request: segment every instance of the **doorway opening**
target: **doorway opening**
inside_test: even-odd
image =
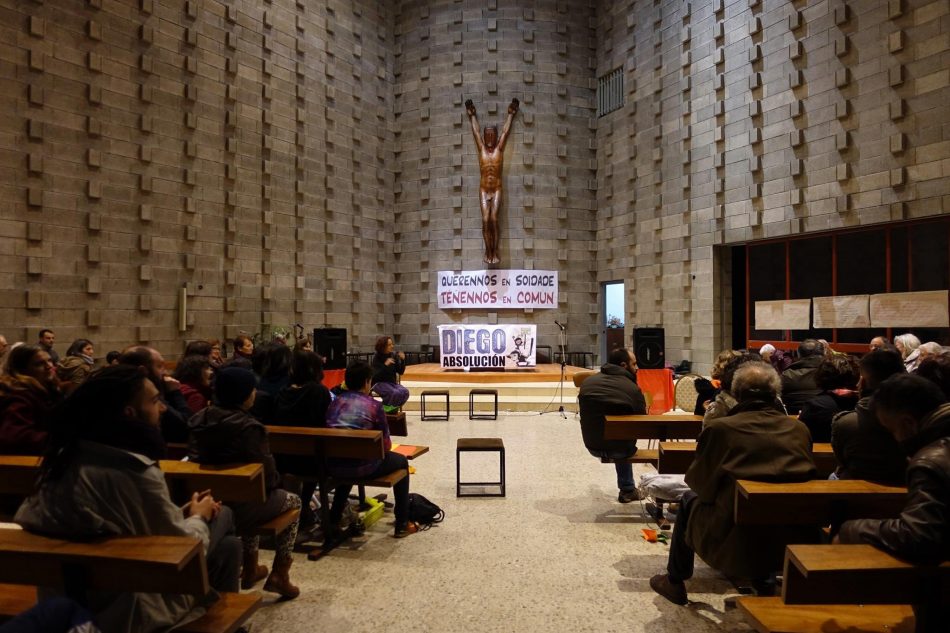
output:
[[[603,283],[602,298],[602,333],[600,345],[600,363],[604,364],[610,352],[616,349],[624,347],[625,303],[625,285],[623,281],[613,281]]]

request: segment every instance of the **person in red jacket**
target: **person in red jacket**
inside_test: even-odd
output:
[[[7,372],[0,377],[0,454],[41,455],[46,445],[49,419],[53,409],[62,399],[56,382],[54,365],[46,351],[36,345],[22,345],[9,352]]]
[[[173,376],[180,384],[180,391],[193,415],[209,406],[212,396],[212,380],[213,372],[209,357],[201,355],[193,354],[184,357],[177,365]]]

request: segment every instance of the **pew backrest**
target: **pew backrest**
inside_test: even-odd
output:
[[[165,476],[170,489],[187,495],[209,489],[216,499],[234,502],[262,502],[266,499],[263,466],[259,464],[227,465],[218,466],[161,459],[158,463]],[[25,497],[33,493],[42,463],[42,458],[34,456],[15,456],[1,455],[0,460],[0,493]]]
[[[889,553],[867,544],[836,544],[832,545],[789,545],[786,550],[782,596],[785,604],[916,604],[937,601],[945,604],[950,602],[950,562],[939,565],[917,565],[898,559]]]
[[[816,480],[794,483],[774,483],[744,480],[738,480],[736,488],[734,520],[739,525],[808,525],[821,526],[838,523],[853,518],[888,518],[898,516],[903,509],[907,492],[906,488],[887,486],[860,480]]]

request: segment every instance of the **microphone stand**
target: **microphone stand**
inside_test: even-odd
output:
[[[565,412],[563,396],[564,396],[564,384],[566,373],[565,332],[565,327],[559,323],[555,322],[559,328],[559,345],[561,358],[560,367],[560,377],[557,391],[551,402],[539,413],[542,415],[549,412],[547,409],[553,406],[554,400],[559,398],[559,404],[558,411],[564,420],[568,419]]]

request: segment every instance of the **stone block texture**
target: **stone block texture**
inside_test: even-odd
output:
[[[830,0],[826,2],[794,2],[782,0],[604,1],[597,5],[597,75],[622,67],[625,79],[626,105],[596,121],[597,183],[596,275],[599,281],[626,280],[628,325],[664,325],[668,360],[692,359],[697,370],[706,371],[717,350],[731,346],[731,297],[728,244],[950,213],[950,80],[950,4],[928,0]]]
[[[0,0],[0,331],[12,340],[32,340],[40,327],[53,327],[62,341],[87,335],[103,350],[140,340],[177,355],[182,340],[258,331],[263,324],[348,327],[351,348],[369,349],[378,333],[391,332],[405,348],[437,343],[434,326],[455,321],[537,322],[541,344],[557,344],[554,318],[567,321],[570,349],[595,349],[600,335],[600,283],[626,281],[626,325],[664,325],[668,360],[690,359],[705,372],[717,350],[730,344],[729,244],[950,213],[950,8],[945,0],[480,0],[309,2],[298,0],[119,0],[73,3]],[[559,270],[561,303],[555,311],[445,312],[436,307],[436,271],[482,268],[477,161],[463,102],[473,98],[482,124],[502,124],[512,96],[523,103],[506,150],[501,228],[502,267]],[[596,78],[619,67],[624,74],[624,107],[597,118]],[[178,331],[181,289],[188,297],[187,329]]]

